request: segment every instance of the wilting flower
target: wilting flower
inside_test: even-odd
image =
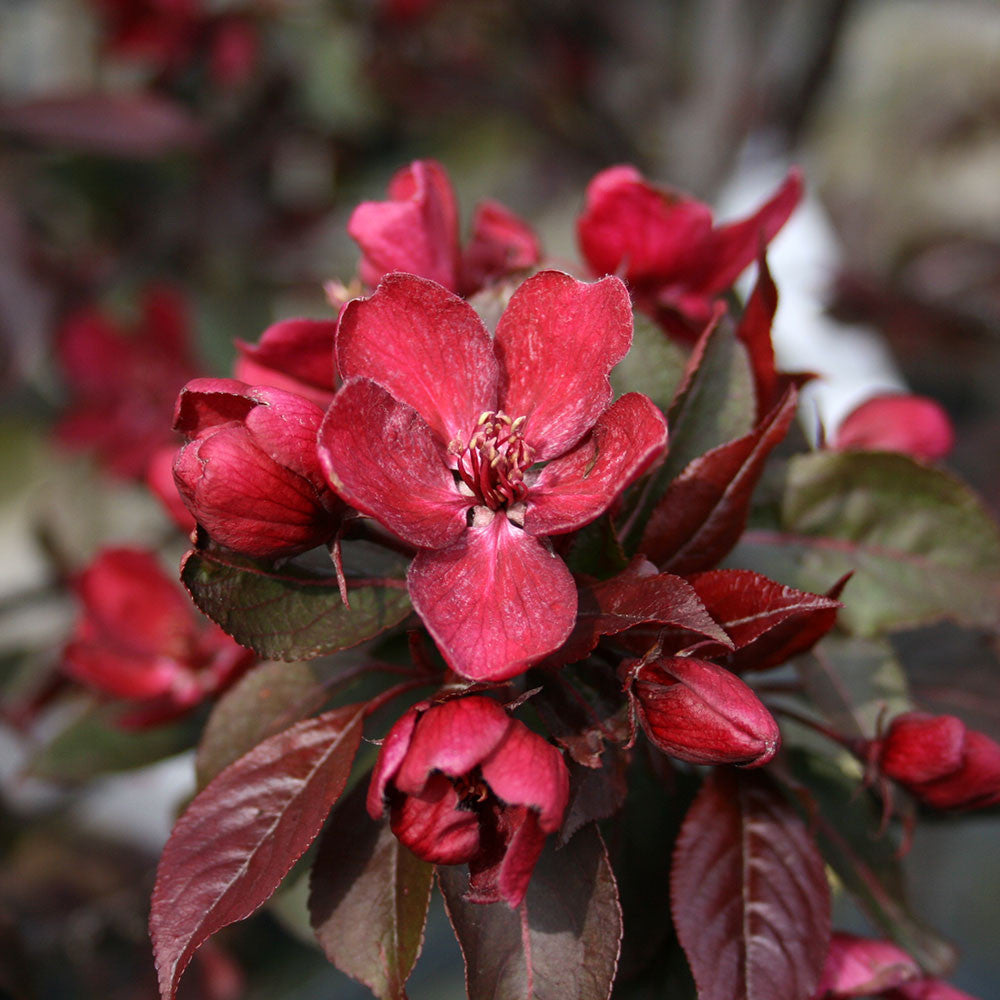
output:
[[[353,212],[347,230],[362,249],[361,276],[365,283],[374,287],[383,276],[396,270],[432,279],[451,291],[469,296],[492,281],[536,265],[540,259],[540,244],[529,226],[497,202],[481,202],[473,219],[472,236],[463,252],[460,242],[458,208],[451,183],[443,167],[433,160],[416,161],[396,173],[389,184],[389,202],[363,202]]]
[[[791,171],[774,195],[750,217],[714,229],[710,206],[676,191],[651,185],[631,166],[615,166],[596,175],[587,187],[585,208],[577,223],[579,244],[593,274],[619,274],[626,279],[639,307],[660,322],[671,334],[689,339],[701,331],[711,316],[715,300],[723,294],[781,228],[801,198],[802,180],[797,170]]]
[[[666,656],[646,662],[626,664],[623,668],[639,721],[651,742],[668,755],[696,764],[735,764],[747,767],[761,766],[771,760],[780,746],[780,731],[773,717],[749,686],[733,673],[714,663],[687,656]]]
[[[234,373],[237,379],[252,385],[267,385],[295,393],[325,408],[332,399],[335,386],[334,344],[337,324],[335,320],[292,319],[276,323],[265,330],[257,344],[253,345],[237,340],[236,345],[239,351]]]
[[[925,397],[907,394],[886,394],[869,399],[851,412],[840,425],[833,442],[833,447],[838,450],[880,450],[900,452],[917,458],[936,460],[945,457],[954,446],[954,431],[948,415],[936,401]]]
[[[151,551],[125,547],[105,549],[73,582],[84,611],[63,654],[63,669],[69,676],[102,693],[135,703],[121,721],[130,725],[150,725],[176,717],[208,697],[226,688],[253,663],[253,654],[234,642],[217,627],[200,619],[184,592],[163,571]]]
[[[328,541],[334,534],[342,506],[327,485],[316,455],[316,436],[324,411],[303,397],[268,386],[253,387],[231,379],[194,379],[183,389],[177,400],[174,427],[188,438],[188,443],[178,452],[173,470],[179,494],[197,522],[220,544],[252,557],[276,557],[299,553]]]
[[[382,815],[388,803],[392,831],[415,855],[435,864],[470,863],[470,900],[486,903],[504,900],[513,907],[522,901],[546,836],[558,830],[568,801],[568,771],[558,750],[509,715],[498,703],[484,696],[468,696],[429,706],[426,702],[413,707],[395,723],[384,741],[369,787],[367,809],[374,819]]]
[[[1000,802],[1000,745],[979,732],[967,729],[963,722],[955,716],[910,712],[894,717],[884,738],[873,742],[870,750],[882,773],[901,784],[923,802],[940,809],[968,809],[988,806]]]
[[[172,290],[158,286],[148,288],[141,298],[141,317],[134,329],[125,330],[96,308],[84,308],[70,315],[64,323],[58,341],[58,355],[72,399],[57,428],[57,436],[66,445],[94,450],[105,469],[119,476],[139,480],[145,476],[148,460],[159,448],[177,442],[169,427],[176,393],[196,371],[189,344],[190,326],[184,301]]]
[[[345,499],[419,549],[408,574],[412,602],[452,668],[466,677],[497,680],[511,677],[559,646],[572,630],[578,601],[570,571],[545,543],[544,536],[572,531],[597,518],[663,449],[667,438],[664,417],[645,396],[631,392],[609,406],[612,395],[607,373],[627,352],[631,339],[631,312],[626,289],[616,277],[588,285],[560,272],[545,271],[525,281],[511,299],[492,339],[472,307],[434,282],[403,274],[388,275],[371,298],[351,302],[342,314],[337,341],[338,366],[344,379],[320,431],[320,457],[332,484]]]

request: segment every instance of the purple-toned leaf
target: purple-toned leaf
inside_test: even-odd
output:
[[[337,968],[369,987],[379,1000],[406,1000],[405,983],[421,951],[433,877],[433,866],[417,858],[393,836],[387,818],[375,823],[365,809],[367,782],[363,782],[338,805],[320,841],[316,861],[311,874],[309,907],[312,924],[325,955]]]
[[[588,823],[609,818],[617,813],[624,804],[628,790],[626,778],[626,756],[610,750],[603,755],[598,768],[586,767],[574,761],[569,761],[570,783],[570,795],[560,835],[560,842],[565,843],[580,829]]]
[[[613,983],[621,941],[621,914],[616,885],[606,850],[595,826],[581,829],[565,846],[556,851],[550,838],[533,872],[525,901],[515,910],[503,903],[475,904],[463,900],[467,879],[460,867],[438,867],[438,875],[448,914],[464,955],[468,1000],[607,1000]]]
[[[266,571],[194,549],[183,558],[180,576],[197,606],[237,641],[265,657],[286,661],[311,659],[357,645],[402,621],[411,610],[404,581],[390,578],[367,580],[348,577],[349,608],[343,604],[335,576],[323,577],[289,566],[277,571]]]
[[[776,408],[750,434],[716,448],[692,461],[672,484],[651,514],[638,549],[660,567],[685,576],[717,565],[737,542],[745,527],[752,493],[769,453],[784,438],[795,411],[797,390],[789,388]]]
[[[803,820],[766,778],[717,770],[707,779],[685,819],[675,849],[671,889],[672,912],[679,939],[688,957],[701,1000],[810,1000],[825,962],[830,933],[830,897],[822,858]]]
[[[168,1000],[174,996],[181,975],[198,947],[216,931],[251,914],[271,896],[280,882],[318,834],[331,807],[345,787],[361,737],[365,705],[351,705],[305,721],[269,739],[228,767],[196,797],[176,824],[160,860],[152,902],[150,928],[161,993]]]
[[[179,150],[189,149],[199,144],[203,135],[201,128],[182,106],[166,98],[150,94],[122,95],[80,94],[71,96],[37,98],[0,107],[0,127],[35,141],[83,152],[130,158],[154,158]]]
[[[854,572],[839,624],[855,634],[872,637],[889,630],[947,619],[991,629],[1000,624],[1000,529],[982,501],[964,484],[949,474],[903,455],[879,452],[819,452],[790,459],[782,505],[780,530],[750,530],[742,540],[737,554],[741,563],[806,590],[819,590],[846,573]]]
[[[778,303],[778,292],[768,267],[763,247],[758,257],[758,277],[736,329],[737,339],[744,344],[748,353],[753,373],[756,393],[758,419],[763,419],[779,400],[781,388],[775,366],[775,359],[771,330]]]
[[[768,669],[812,648],[834,625],[840,603],[836,599],[846,580],[839,581],[826,596],[813,594],[785,586],[749,570],[723,569],[698,574],[689,581],[709,611],[727,632],[736,649],[717,661],[737,672]]]
[[[617,634],[639,625],[658,624],[693,633],[700,639],[708,637],[728,649],[732,646],[725,632],[708,612],[692,586],[680,577],[667,573],[657,573],[655,567],[638,557],[625,571],[614,578],[580,589],[577,619],[574,629],[566,643],[551,657],[550,662],[565,664],[582,659],[593,650],[601,636]]]

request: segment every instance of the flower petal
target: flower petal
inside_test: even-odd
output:
[[[946,412],[934,399],[908,394],[885,394],[869,399],[852,411],[839,427],[832,446],[837,450],[879,450],[900,452],[918,458],[933,461],[943,458],[950,452],[954,444],[954,430]]]
[[[428,161],[417,161],[397,172],[389,186],[390,201],[361,203],[354,211],[348,224],[348,231],[362,249],[361,275],[366,284],[374,285],[387,273],[399,271],[421,276],[435,281],[452,291],[458,291],[458,256],[459,252],[458,211],[450,181],[439,163]]]
[[[419,547],[440,548],[448,545],[466,530],[466,512],[471,502],[459,493],[447,465],[444,449],[420,414],[366,378],[354,378],[342,385],[329,409],[318,434],[318,451],[322,467],[334,488],[347,502],[376,519],[404,539]]]
[[[384,800],[387,787],[394,777],[407,753],[409,745],[422,705],[417,705],[410,709],[393,725],[382,744],[369,786],[366,802],[367,811],[373,819],[377,819],[384,813]]]
[[[407,794],[420,794],[432,772],[437,771],[454,778],[465,775],[491,755],[514,724],[500,704],[481,695],[450,700],[431,707],[420,717],[406,755],[395,777],[395,786]]]
[[[418,553],[411,565],[407,579],[412,602],[450,666],[460,675],[477,680],[501,680],[512,677],[558,647],[567,638],[575,619],[577,596],[572,577],[562,560],[548,551],[539,541],[509,523],[499,512],[488,525],[468,528],[453,545],[440,551]]]
[[[634,481],[662,451],[667,442],[667,426],[663,414],[646,396],[631,392],[617,400],[598,420],[591,433],[572,451],[546,465],[528,494],[524,530],[535,535],[549,535],[574,530],[598,517],[630,483]]]
[[[473,221],[471,239],[463,254],[462,267],[462,290],[469,295],[481,289],[490,282],[516,271],[525,270],[537,264],[541,257],[541,249],[538,238],[530,226],[499,203],[485,200],[477,208]]]
[[[475,811],[460,808],[460,799],[450,781],[442,775],[434,775],[420,796],[404,796],[392,807],[390,820],[392,831],[402,843],[423,860],[436,864],[458,864],[469,860],[479,851],[480,835],[479,820]]]
[[[489,334],[471,306],[439,285],[410,274],[389,274],[370,298],[351,301],[342,314],[337,337],[337,356],[342,377],[362,376],[380,384],[398,400],[416,409],[446,445],[457,439],[465,446],[481,412],[496,409],[498,369]]]
[[[496,329],[495,348],[502,370],[500,395],[501,408],[512,418],[527,417],[523,435],[534,450],[536,460],[551,459],[567,451],[588,431],[613,398],[608,373],[626,355],[632,340],[632,315],[629,295],[622,281],[611,276],[594,283],[581,282],[562,272],[546,270],[526,280],[515,292]]]
[[[568,801],[569,787],[568,771],[561,754],[555,747],[521,723],[515,721],[503,740],[482,765],[482,775],[497,797],[509,805],[525,805],[538,813],[540,829],[550,834],[559,828]]]

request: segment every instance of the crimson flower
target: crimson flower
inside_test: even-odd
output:
[[[792,170],[772,197],[752,217],[714,228],[711,207],[680,192],[651,185],[634,167],[622,165],[609,168],[596,175],[587,187],[585,208],[577,223],[579,246],[593,274],[621,274],[628,283],[640,308],[659,321],[670,334],[689,340],[698,334],[710,319],[716,299],[724,293],[782,227],[802,196],[802,181],[798,170]]]
[[[294,555],[332,539],[343,506],[328,488],[316,455],[315,440],[324,413],[317,405],[298,395],[268,386],[249,386],[235,379],[194,379],[184,387],[177,400],[174,427],[189,440],[176,455],[173,468],[178,493],[197,522],[219,543],[245,555],[264,558]]]
[[[141,299],[141,318],[132,330],[121,327],[101,311],[91,307],[78,310],[65,320],[58,339],[58,355],[72,399],[56,430],[59,440],[72,448],[94,449],[103,467],[120,477],[141,480],[145,475],[150,456],[160,448],[177,442],[169,427],[176,392],[196,373],[189,343],[190,328],[185,301],[174,291],[161,286],[148,287]]]
[[[434,280],[449,290],[465,295],[472,294],[494,280],[533,267],[540,259],[541,252],[537,237],[528,225],[497,202],[485,201],[478,206],[473,221],[471,240],[463,251],[460,245],[458,207],[451,183],[443,167],[433,160],[416,161],[396,173],[389,183],[389,202],[363,202],[354,210],[347,229],[363,251],[360,269],[362,280],[373,288],[384,275],[398,270]]]
[[[920,712],[909,712],[895,717],[883,739],[873,742],[873,752],[882,773],[901,784],[923,802],[940,809],[968,809],[989,806],[1000,802],[1000,745],[981,733],[967,728],[961,720],[951,715],[935,716]]]
[[[598,517],[662,451],[666,441],[666,421],[648,397],[632,392],[611,403],[610,370],[626,353],[631,343],[631,312],[626,287],[615,277],[588,284],[556,271],[543,271],[524,282],[513,296],[492,338],[470,304],[433,282],[406,274],[387,275],[371,298],[352,301],[342,314],[337,339],[338,368],[345,379],[328,411],[319,434],[319,455],[330,481],[347,502],[373,517],[419,550],[409,569],[408,588],[414,605],[453,670],[471,679],[498,680],[514,676],[559,646],[572,630],[577,608],[576,588],[569,570],[544,541],[544,536],[573,531]]]
[[[253,653],[238,645],[218,628],[201,619],[180,587],[164,573],[153,553],[141,549],[121,547],[102,550],[93,562],[73,582],[84,611],[63,654],[63,669],[68,675],[99,692],[133,702],[133,707],[120,721],[131,726],[150,726],[178,716],[208,697],[226,688],[254,662]]]
[[[866,401],[852,411],[839,426],[833,444],[836,450],[878,450],[893,451],[932,461],[943,458],[950,452],[954,444],[954,431],[948,415],[937,402],[926,397],[900,393],[879,395]]]
[[[502,899],[515,908],[523,898],[546,836],[559,828],[568,801],[569,775],[559,751],[510,715],[496,702],[483,696],[467,696],[430,706],[427,702],[413,707],[395,723],[384,741],[369,787],[367,809],[374,819],[382,815],[388,802],[392,832],[416,855],[434,864],[470,863],[470,900],[489,904]]]

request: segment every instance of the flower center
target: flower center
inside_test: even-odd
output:
[[[481,414],[467,446],[458,458],[457,470],[461,478],[480,502],[494,511],[524,499],[527,493],[527,486],[524,481],[524,473],[533,463],[534,453],[521,434],[526,417],[512,419],[501,411],[488,411]]]

